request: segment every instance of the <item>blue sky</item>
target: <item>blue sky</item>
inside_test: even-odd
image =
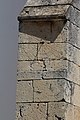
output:
[[[17,56],[17,49],[18,33],[18,26],[17,17],[19,13],[23,7],[26,1],[27,0],[0,0],[0,120],[15,120],[15,109],[16,93],[16,72]]]

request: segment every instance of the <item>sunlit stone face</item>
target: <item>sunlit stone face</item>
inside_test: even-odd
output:
[[[27,0],[25,7],[26,6],[34,6],[45,5],[49,5],[62,4],[67,4],[72,2],[72,0]]]

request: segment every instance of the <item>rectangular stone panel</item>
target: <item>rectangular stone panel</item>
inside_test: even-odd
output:
[[[19,44],[18,47],[18,60],[33,60],[37,59],[37,44]]]
[[[16,120],[46,120],[47,116],[47,104],[45,103],[24,103],[26,104],[23,103],[21,104],[17,104],[16,107]]]
[[[70,82],[69,82],[64,79],[55,79],[57,80],[54,79],[52,80],[34,80],[33,84],[34,88],[34,102],[38,102],[53,101],[60,101],[64,99],[66,99],[64,100],[70,103],[71,99],[71,86]]]
[[[17,81],[17,85],[16,96],[16,102],[32,102],[33,100],[33,90],[32,81],[19,81],[18,83]]]

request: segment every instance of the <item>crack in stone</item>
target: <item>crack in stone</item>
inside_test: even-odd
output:
[[[21,106],[20,108],[20,116],[23,117],[22,112]]]

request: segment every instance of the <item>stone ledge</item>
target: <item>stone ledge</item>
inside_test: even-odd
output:
[[[26,4],[24,5],[27,6],[36,6],[49,5],[55,5],[62,4],[60,5],[65,4],[71,4],[72,2],[72,0],[27,0]]]
[[[57,19],[61,20],[59,19],[63,20],[61,19],[66,20],[66,14],[68,10],[68,7],[69,9],[70,5],[53,5],[51,6],[42,6],[38,7],[40,6],[34,7],[24,7],[24,8],[18,17],[19,22],[20,21],[24,21],[22,20],[29,21],[27,20],[32,21],[40,21],[44,20],[45,21],[52,21],[56,19]]]

